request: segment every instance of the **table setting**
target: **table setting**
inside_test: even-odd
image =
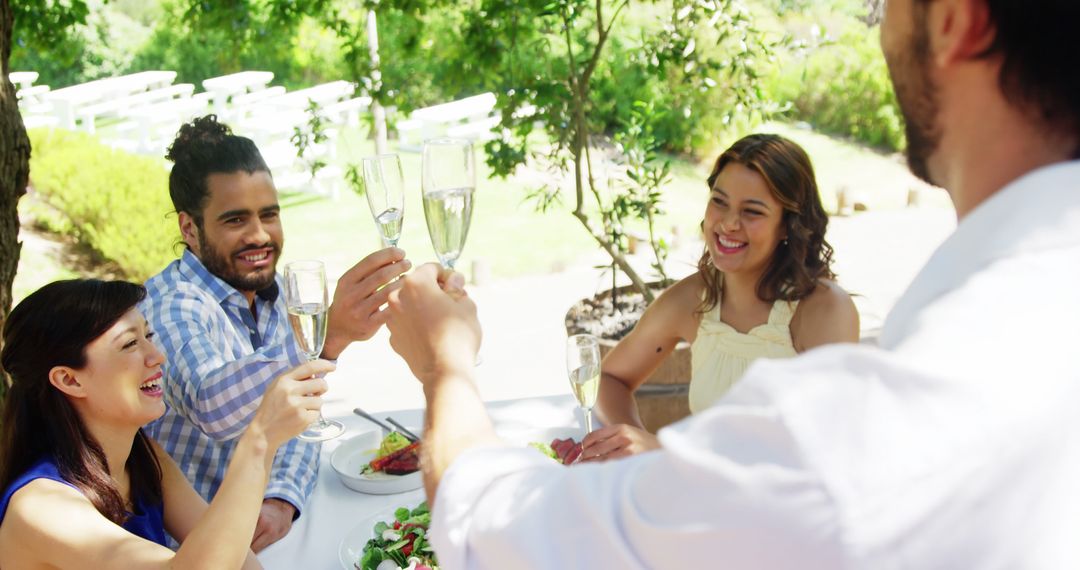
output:
[[[266,569],[337,569],[356,570],[351,564],[359,560],[343,560],[343,553],[362,553],[364,544],[372,537],[374,524],[388,515],[392,521],[395,509],[404,508],[413,509],[426,500],[419,472],[382,480],[362,477],[360,471],[365,459],[373,456],[387,431],[368,420],[352,413],[327,412],[327,419],[342,423],[346,434],[324,442],[320,458],[320,469],[316,487],[288,535],[259,554],[258,558]],[[556,439],[573,438],[579,442],[585,433],[578,418],[576,399],[568,395],[490,402],[486,404],[498,434],[513,446],[550,442]],[[422,437],[423,409],[412,409],[373,413],[378,418],[390,417]]]
[[[362,569],[409,567],[407,553],[417,559],[414,570],[436,562],[422,531],[430,517],[419,469],[419,447],[423,445],[424,409],[364,410],[360,399],[347,393],[359,385],[333,372],[327,379],[339,390],[336,398],[324,401],[323,416],[301,438],[322,442],[317,485],[288,534],[257,556],[266,569]],[[512,446],[532,446],[557,461],[576,458],[580,451],[579,442],[591,428],[591,413],[599,388],[600,357],[596,338],[577,334],[566,343],[566,368],[570,389],[565,394],[485,403],[497,433]],[[426,142],[422,153],[421,188],[428,232],[439,263],[452,269],[465,244],[471,220],[476,171],[472,143],[466,140],[437,139]],[[329,298],[325,269],[319,260],[299,260],[285,266],[285,294],[291,327],[308,358],[320,354],[326,333]],[[369,209],[384,246],[396,245],[403,225],[405,181],[398,155],[380,155],[362,159],[362,175]]]

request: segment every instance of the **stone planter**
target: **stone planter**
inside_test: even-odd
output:
[[[688,394],[691,375],[691,349],[689,343],[680,342],[672,352],[636,392],[635,396],[642,421],[647,429],[654,433],[662,427],[679,420],[689,415]],[[568,334],[576,334],[583,331],[575,322],[575,311],[572,307],[567,314],[565,323]],[[619,341],[599,337],[601,357],[605,357]],[[594,297],[598,300],[603,300],[611,296],[611,291],[606,291]],[[617,289],[621,295],[631,292],[630,287],[621,287]]]

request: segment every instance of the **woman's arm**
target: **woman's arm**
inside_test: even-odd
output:
[[[620,341],[603,360],[601,384],[598,399],[597,412],[602,422],[608,425],[625,424],[644,429],[633,394],[648,378],[674,349],[680,340],[692,341],[695,337],[700,318],[695,312],[700,301],[700,292],[704,284],[699,274],[695,274],[677,283],[660,295],[646,311],[631,333]]]
[[[250,517],[244,517],[241,511],[233,512],[230,520],[214,517],[200,497],[192,490],[189,503],[175,503],[185,494],[177,492],[170,476],[163,474],[166,526],[170,533],[186,531],[187,538],[176,553],[165,547],[131,533],[106,518],[76,489],[52,480],[38,479],[26,485],[13,496],[0,531],[5,535],[3,542],[19,545],[18,561],[29,567],[124,569],[209,568],[261,568],[253,556],[245,560],[258,506],[243,505],[226,495],[222,505],[229,504],[250,511]],[[258,470],[243,468],[244,478],[260,502],[262,486],[256,487]],[[236,454],[249,453],[251,448],[242,438]],[[199,540],[197,522],[202,524],[204,537]],[[239,481],[238,472],[230,466],[234,482]],[[252,518],[251,524],[244,524],[243,518]]]
[[[321,403],[320,395],[328,388],[324,378],[311,378],[334,370],[334,364],[319,360],[302,365],[276,379],[268,388],[251,423],[243,433],[234,451],[221,485],[212,502],[187,534],[174,560],[174,566],[198,568],[240,568],[250,553],[249,548],[277,447],[303,431],[307,425],[316,420]]]
[[[819,346],[836,343],[857,343],[859,339],[859,315],[849,293],[832,281],[822,280],[812,293],[799,304],[790,326],[793,344],[797,352],[801,353]]]
[[[658,448],[659,440],[645,429],[636,404],[634,393],[672,352],[680,340],[694,340],[701,317],[696,312],[703,283],[698,273],[681,281],[662,294],[646,311],[631,333],[620,342],[603,360],[600,392],[598,398],[598,413],[605,426],[587,435],[582,442],[581,461],[602,461],[619,458]]]
[[[301,380],[333,370],[333,365],[323,360],[303,365],[279,377],[268,389],[251,423],[240,438],[220,488],[209,508],[199,499],[191,503],[194,493],[170,459],[162,462],[165,525],[183,541],[177,553],[130,533],[107,519],[78,491],[64,484],[48,480],[35,480],[15,493],[0,527],[4,543],[25,547],[26,566],[54,566],[60,568],[142,569],[181,568],[259,568],[249,549],[275,450],[285,441],[298,434],[316,418],[327,383],[321,378]]]
[[[164,525],[167,532],[179,542],[184,543],[208,509],[207,503],[195,490],[169,454],[162,449],[157,442],[151,439],[151,444],[161,466],[162,472],[162,485],[164,508]],[[253,552],[249,550],[242,569],[252,570],[261,568]]]

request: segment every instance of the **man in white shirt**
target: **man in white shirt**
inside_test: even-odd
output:
[[[458,290],[461,278],[424,265],[390,299],[392,344],[423,383],[428,406],[424,472],[433,511],[432,540],[445,568],[1046,568],[1080,568],[1080,270],[1080,83],[1072,31],[1080,22],[1080,3],[1062,0],[889,0],[881,38],[907,124],[911,170],[950,191],[960,221],[956,231],[936,252],[889,315],[878,347],[847,345],[826,346],[793,359],[755,364],[729,396],[708,410],[660,432],[662,449],[618,461],[563,468],[531,450],[507,448],[498,440],[470,379],[480,336],[473,303]]]

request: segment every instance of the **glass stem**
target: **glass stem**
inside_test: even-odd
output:
[[[583,408],[584,414],[585,415],[586,433],[588,434],[592,432],[591,409],[587,409]]]
[[[325,429],[328,425],[324,418],[320,408],[318,418],[315,424],[319,429]],[[310,362],[316,360],[318,357],[318,355],[314,356],[308,356],[308,361]]]

